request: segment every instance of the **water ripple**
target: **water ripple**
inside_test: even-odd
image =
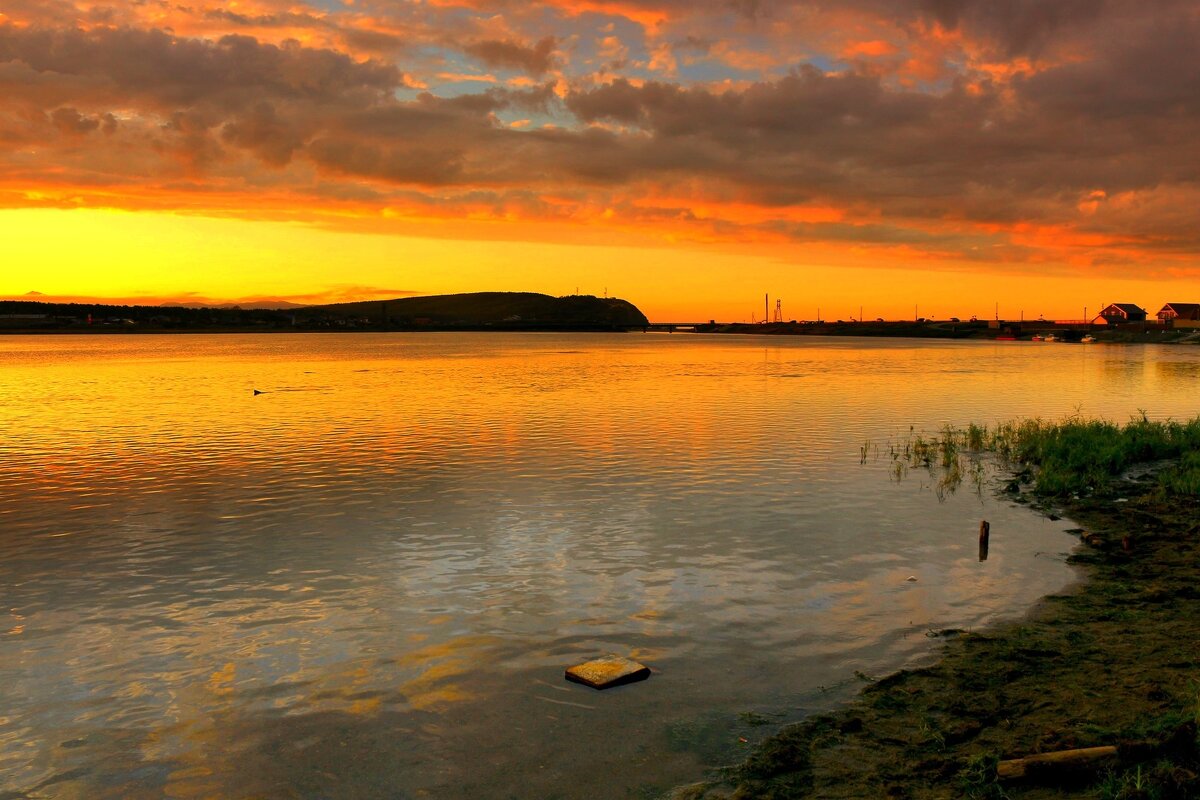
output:
[[[585,797],[589,786],[611,785],[613,794],[695,778],[704,751],[679,746],[678,730],[727,731],[739,711],[785,709],[790,719],[836,699],[855,669],[876,674],[928,653],[927,628],[976,626],[1019,611],[1070,578],[1065,565],[1036,553],[1069,548],[1064,526],[966,491],[940,502],[918,479],[894,484],[884,462],[857,463],[861,442],[945,424],[1071,413],[1189,415],[1200,359],[1189,351],[1123,348],[1004,348],[987,344],[686,336],[437,335],[0,337],[0,665],[0,791],[42,797],[287,796]],[[644,684],[599,695],[560,681],[563,666],[610,650],[642,657],[661,674]],[[972,533],[985,516],[995,532],[989,562],[976,561]]]

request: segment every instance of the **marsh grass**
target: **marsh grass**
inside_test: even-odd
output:
[[[1122,425],[1104,420],[1082,418],[1077,414],[1058,422],[1033,419],[1001,423],[991,428],[973,423],[962,429],[948,425],[931,437],[910,429],[906,438],[889,444],[892,477],[900,481],[912,468],[929,471],[939,498],[956,490],[968,479],[980,493],[986,480],[985,458],[995,458],[1003,466],[1030,480],[1033,493],[1047,497],[1102,496],[1111,493],[1114,485],[1130,468],[1161,461],[1175,462],[1158,472],[1158,490],[1165,496],[1200,496],[1200,417],[1187,422],[1150,420],[1144,412]]]
[[[924,470],[930,475],[934,490],[940,500],[953,493],[967,480],[981,494],[986,478],[986,468],[983,460],[985,428],[973,424],[963,431],[948,425],[935,435],[927,436],[910,428],[905,438],[891,441],[887,449],[891,459],[890,472],[894,481],[904,480],[912,469]],[[879,448],[875,447],[874,452],[879,453]]]

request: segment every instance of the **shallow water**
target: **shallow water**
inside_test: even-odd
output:
[[[1031,415],[1194,416],[1200,350],[1164,347],[676,335],[309,335],[0,337],[0,790],[41,798],[632,797],[702,776],[705,766],[734,759],[776,725],[839,701],[859,686],[855,675],[884,673],[933,652],[929,629],[976,626],[1022,613],[1036,598],[1068,583],[1069,525],[964,488],[940,501],[927,475],[892,481],[887,455],[859,464],[859,446],[922,429]],[[607,652],[634,655],[657,670],[650,681],[601,693],[561,680],[564,666]],[[993,523],[990,559],[976,560],[976,532],[982,517]]]

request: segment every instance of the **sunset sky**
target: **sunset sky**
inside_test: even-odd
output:
[[[761,312],[763,292],[782,298],[786,318],[884,317],[993,315],[1075,318],[1108,302],[1200,302],[1200,5],[1193,0],[718,0],[427,0],[243,0],[1,0],[0,5],[0,295],[215,302],[270,297],[305,303],[478,290],[604,293],[630,299],[652,318],[743,320]]]

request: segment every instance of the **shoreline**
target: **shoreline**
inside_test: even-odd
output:
[[[932,665],[899,671],[867,685],[845,706],[786,727],[760,743],[743,764],[717,769],[711,779],[674,790],[672,800],[767,798],[929,798],[1194,797],[1200,795],[1200,758],[1195,728],[1200,711],[1200,656],[1192,646],[1200,637],[1200,539],[1199,506],[1193,499],[1154,500],[1146,492],[1154,478],[1148,475],[1120,483],[1112,497],[1064,503],[1060,512],[1079,525],[1080,544],[1067,560],[1082,567],[1080,578],[1060,593],[1044,596],[1023,618],[974,632],[939,631],[946,643]],[[997,782],[996,762],[1035,754],[1116,745],[1121,756],[1106,763],[1046,776],[1049,781]],[[1141,789],[1144,773],[1155,794]]]
[[[809,336],[862,339],[914,339],[948,341],[974,341],[1003,343],[1078,344],[1084,334],[1092,336],[1095,343],[1122,344],[1200,344],[1200,329],[1173,329],[1155,325],[1133,325],[1112,329],[1096,326],[1089,329],[1056,327],[1052,324],[1022,323],[1004,323],[1016,329],[987,327],[987,323],[887,322],[883,323],[839,323],[717,324],[671,329],[670,333],[775,336]],[[333,324],[285,326],[265,325],[171,327],[98,325],[90,326],[0,327],[0,336],[112,336],[226,334],[288,334],[333,333],[346,334],[474,332],[481,333],[625,333],[669,332],[662,325],[636,326],[618,326],[602,324],[502,323],[436,324],[418,326]],[[1058,342],[1039,342],[1031,337],[1051,333],[1061,337]]]
[[[704,324],[694,327],[694,333],[781,336],[815,336],[869,338],[911,338],[949,340],[1010,341],[1035,342],[1034,336],[1055,335],[1060,343],[1079,343],[1083,336],[1090,335],[1098,343],[1200,343],[1200,329],[1171,327],[1148,323],[1132,323],[1113,327],[1083,324],[1059,324],[1051,322],[1003,320],[993,324],[983,321],[936,321],[816,322]]]
[[[264,327],[156,328],[150,327],[128,328],[106,327],[80,328],[0,328],[0,336],[109,336],[192,335],[205,334],[224,335],[239,334],[243,335],[318,334],[441,333],[631,333],[637,330],[621,327],[587,326],[529,326],[517,327],[464,325],[457,326],[399,327],[296,327],[280,328]]]

